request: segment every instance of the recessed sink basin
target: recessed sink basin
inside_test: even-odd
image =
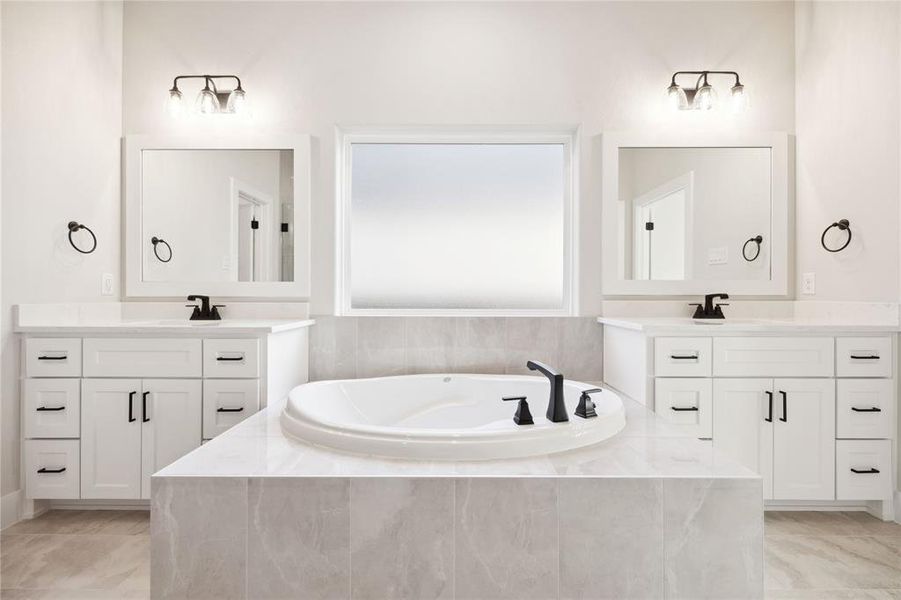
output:
[[[208,327],[221,325],[222,321],[191,321],[187,319],[162,319],[160,320],[155,320],[135,322],[132,324],[137,325],[169,327],[175,326],[190,327]]]

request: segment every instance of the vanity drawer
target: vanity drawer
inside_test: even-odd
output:
[[[202,377],[202,343],[200,339],[171,338],[147,339],[93,338],[84,338],[84,377]]]
[[[228,378],[254,378],[259,377],[259,341],[255,339],[206,339],[203,343],[203,372],[205,377]]]
[[[80,497],[80,455],[79,440],[24,440],[25,494],[27,498],[38,499],[76,499]]]
[[[211,439],[252,415],[259,410],[260,398],[259,381],[255,379],[223,379],[219,380],[205,379],[203,383],[203,439]]]
[[[706,378],[656,378],[655,383],[655,411],[658,416],[671,423],[689,426],[694,436],[701,438],[712,438],[712,379]]]
[[[836,341],[836,374],[840,377],[892,377],[893,363],[892,341],[890,337],[838,337]]]
[[[836,436],[842,438],[875,439],[891,437],[893,418],[893,385],[891,379],[837,379]]]
[[[718,377],[831,377],[834,372],[834,340],[830,337],[749,337],[718,337],[713,340],[713,376]]]
[[[891,498],[892,492],[891,450],[892,446],[891,440],[837,440],[836,445],[836,500],[882,500]]]
[[[24,353],[25,375],[29,377],[80,377],[82,370],[82,340],[78,338],[25,338],[24,343]]]
[[[59,378],[37,379],[28,378],[23,381],[23,425],[25,438],[78,438],[80,430],[80,380]]]
[[[671,377],[709,377],[711,373],[711,338],[697,337],[661,337],[655,339],[655,375]]]

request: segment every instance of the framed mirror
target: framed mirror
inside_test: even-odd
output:
[[[132,136],[125,140],[126,295],[130,297],[182,297],[194,292],[222,297],[236,297],[309,299],[310,140],[308,136],[278,136],[248,139],[199,139]]]
[[[603,291],[605,295],[698,295],[721,291],[734,295],[785,296],[788,289],[790,175],[788,135],[783,133],[686,136],[650,133],[609,133],[602,135]]]

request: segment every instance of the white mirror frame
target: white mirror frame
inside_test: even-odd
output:
[[[311,168],[311,140],[309,135],[288,135],[225,137],[194,136],[190,137],[151,136],[135,135],[124,138],[125,268],[125,295],[130,298],[149,297],[183,298],[191,293],[206,294],[220,298],[289,299],[307,301],[310,297],[310,238]],[[142,189],[142,154],[144,150],[167,150],[171,149],[260,150],[293,150],[294,216],[292,230],[294,234],[294,281],[276,282],[153,282],[143,280],[142,257],[143,244],[142,223],[143,206]]]
[[[606,132],[601,137],[602,209],[604,250],[602,257],[602,291],[605,296],[689,295],[694,296],[721,291],[736,296],[786,296],[788,292],[789,260],[790,251],[788,229],[790,220],[791,196],[791,163],[789,135],[781,132],[713,134],[686,134],[641,132]],[[619,152],[621,148],[727,148],[755,147],[771,149],[771,229],[768,236],[770,242],[771,278],[766,281],[740,280],[700,280],[656,281],[624,279],[624,266],[620,260],[618,223],[619,185]]]

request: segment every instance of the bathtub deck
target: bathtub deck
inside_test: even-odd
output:
[[[397,598],[480,598],[705,597],[761,597],[763,593],[763,507],[761,478],[714,450],[710,443],[688,437],[684,429],[660,420],[637,403],[624,398],[628,421],[622,433],[596,446],[560,454],[513,460],[470,462],[418,462],[348,455],[285,438],[277,421],[282,406],[270,407],[159,472],[152,481],[151,582],[154,598],[182,597],[201,592],[212,597]]]

